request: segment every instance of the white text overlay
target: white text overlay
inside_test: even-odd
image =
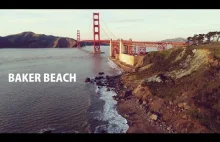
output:
[[[76,82],[76,73],[67,73],[63,74],[59,73],[45,73],[42,75],[38,73],[19,73],[15,74],[13,73],[9,73],[8,76],[8,81],[11,82]]]

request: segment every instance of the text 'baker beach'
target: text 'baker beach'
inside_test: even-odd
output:
[[[8,81],[11,82],[76,82],[76,75],[75,73],[71,74],[73,73],[66,73],[62,75],[61,73],[44,73],[41,77],[41,74],[37,73],[16,73],[18,74],[9,73],[8,77]]]

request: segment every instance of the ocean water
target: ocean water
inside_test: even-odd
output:
[[[92,46],[81,48],[57,48],[19,49],[15,48],[9,49],[0,49],[0,133],[40,133],[46,130],[51,130],[52,133],[99,133],[104,131],[108,133],[125,133],[128,128],[127,122],[116,110],[117,101],[113,100],[112,96],[116,95],[113,91],[105,92],[106,88],[99,89],[98,87],[92,84],[84,82],[86,77],[93,77],[97,76],[99,72],[103,72],[107,75],[113,75],[120,74],[121,71],[115,64],[108,60],[109,52],[109,46],[104,46],[100,49],[106,53],[104,54],[90,54],[90,51],[94,51]],[[17,82],[8,82],[8,73],[39,73],[42,75],[45,73],[76,73],[76,82],[23,82],[25,83]]]

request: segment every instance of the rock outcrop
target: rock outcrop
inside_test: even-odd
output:
[[[181,47],[174,48],[159,52],[151,52],[147,55],[143,56],[143,60],[137,63],[141,69],[135,72],[127,73],[123,73],[120,77],[120,82],[117,86],[122,82],[124,87],[120,87],[120,94],[114,98],[119,101],[119,105],[125,103],[128,107],[128,112],[130,109],[137,108],[136,112],[143,110],[144,113],[134,118],[141,120],[146,113],[147,117],[154,126],[159,126],[169,132],[188,133],[220,133],[220,117],[219,113],[220,107],[220,64],[220,43],[213,43],[208,45]],[[129,97],[125,97],[125,92],[128,88],[132,88]],[[136,127],[137,131],[143,129]],[[122,110],[124,111],[124,106],[121,105]],[[135,101],[137,103],[131,103]]]

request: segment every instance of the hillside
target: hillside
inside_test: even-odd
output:
[[[0,48],[45,48],[52,47],[56,48],[75,47],[76,45],[76,40],[71,38],[62,37],[58,37],[50,35],[38,34],[31,32],[22,32],[22,33],[11,35],[3,37],[0,37]]]
[[[186,42],[187,40],[187,39],[180,37],[177,38],[169,39],[162,40],[161,42]]]
[[[206,45],[183,47],[175,48],[158,52],[151,52],[144,57],[136,66],[139,71],[128,73],[123,73],[121,77],[121,81],[124,85],[126,89],[130,88],[132,90],[132,94],[137,98],[139,103],[134,103],[132,108],[130,107],[132,103],[131,98],[122,98],[119,104],[119,110],[122,112],[130,113],[137,107],[138,111],[134,112],[139,112],[140,107],[143,108],[147,118],[153,121],[152,123],[165,128],[166,130],[171,131],[185,133],[207,133],[220,132],[220,57],[220,43],[212,43]],[[139,121],[143,116],[136,117],[129,116],[127,120],[134,121]],[[128,132],[138,132],[131,129],[139,126],[139,123],[133,125]],[[123,87],[118,90],[123,91]]]
[[[8,40],[8,39],[4,37],[0,37],[0,48],[5,47],[11,47],[12,46],[12,42]]]

